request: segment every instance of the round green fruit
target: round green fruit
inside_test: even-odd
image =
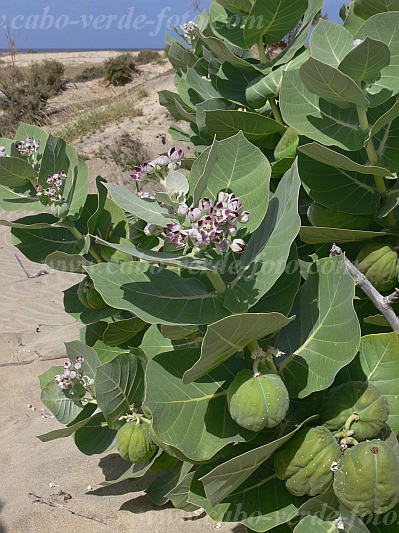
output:
[[[308,209],[308,218],[312,225],[318,227],[324,227],[344,229],[347,228],[351,229],[366,230],[371,226],[373,219],[372,215],[354,215],[341,212],[337,212],[323,206],[315,202],[313,202]]]
[[[94,287],[91,281],[87,278],[80,283],[77,293],[79,300],[84,306],[90,309],[94,309],[98,310],[103,309],[107,307],[107,305],[102,298],[100,294]]]
[[[324,398],[323,405],[320,411],[320,418],[319,422],[332,431],[339,431],[343,429],[348,418],[356,413],[359,415],[359,420],[351,422],[350,429],[354,431],[353,437],[357,440],[361,441],[376,437],[384,427],[389,415],[389,409],[387,400],[374,385],[358,381],[360,382],[349,382],[334,388],[329,391]]]
[[[235,422],[246,429],[257,432],[265,428],[271,428],[276,426],[283,421],[287,413],[289,406],[289,394],[283,382],[280,377],[274,374],[269,374],[256,376],[249,370],[243,370],[237,374],[234,380],[229,387],[227,396],[229,412]]]
[[[326,492],[331,488],[333,481],[332,463],[338,461],[341,454],[341,450],[336,439],[326,428],[318,427],[314,428],[304,428],[298,431],[275,455],[275,469],[277,477],[282,480],[286,480],[286,487],[293,494],[298,496],[308,495],[313,496]]]
[[[135,422],[128,422],[117,431],[116,440],[116,446],[122,458],[133,463],[142,463],[151,459],[157,451],[158,447],[152,440],[149,433],[149,425],[145,423],[138,424]]]
[[[339,467],[334,476],[334,492],[342,504],[351,511],[361,517],[371,514],[382,514],[391,510],[399,501],[399,460],[397,456],[387,443],[379,440],[373,440],[361,443],[347,450],[341,459]]]
[[[396,252],[388,245],[381,243],[371,243],[363,248],[360,252],[357,258],[357,267],[366,277],[378,291],[387,291],[391,290],[395,287],[397,280],[397,263],[398,257]]]

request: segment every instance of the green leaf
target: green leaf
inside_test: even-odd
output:
[[[309,44],[311,56],[315,59],[333,67],[338,67],[347,54],[353,50],[353,38],[350,32],[341,25],[321,19],[312,33]]]
[[[261,223],[266,213],[268,204],[271,169],[269,162],[260,150],[252,145],[245,137],[241,131],[235,136],[220,142],[214,141],[212,147],[204,151],[194,164],[190,176],[190,190],[195,202],[199,201],[201,197],[208,197],[216,201],[219,190],[231,190],[236,196],[240,197],[245,210],[250,212],[250,219],[246,227],[252,233]]]
[[[226,43],[220,39],[215,37],[206,37],[202,34],[201,37],[205,44],[210,50],[215,57],[222,60],[230,63],[233,67],[252,70],[256,70],[252,63],[234,54],[232,50],[228,47]]]
[[[322,259],[313,265],[305,283],[302,287],[293,310],[298,318],[281,332],[277,340],[277,347],[288,355],[280,366],[291,397],[303,398],[317,391],[324,390],[332,384],[337,373],[355,358],[360,342],[360,326],[353,305],[355,285],[346,268],[344,256]]]
[[[57,252],[63,252],[69,255],[80,255],[84,247],[84,241],[77,240],[68,229],[56,226],[52,226],[45,229],[31,229],[30,225],[41,221],[51,223],[56,219],[48,214],[43,214],[39,217],[35,216],[30,216],[19,219],[18,223],[26,225],[26,229],[14,228],[11,231],[13,245],[17,247],[27,258],[34,262],[44,263],[48,255]]]
[[[29,181],[36,180],[36,173],[32,166],[26,161],[17,157],[0,157],[0,185],[4,187],[14,188],[24,186]]]
[[[75,444],[80,451],[86,455],[101,454],[113,448],[116,431],[108,427],[105,422],[105,419],[102,413],[99,413],[85,425],[74,433],[74,440]]]
[[[64,428],[56,430],[37,436],[38,439],[42,442],[48,442],[59,439],[68,437],[72,435],[76,431],[90,422],[93,418],[97,416],[97,412],[80,421],[73,424]],[[95,405],[89,404],[86,408],[90,406],[92,414],[96,409]],[[81,414],[85,411],[82,411],[81,413]]]
[[[246,105],[250,102],[247,101],[246,92],[249,86],[254,80],[259,79],[259,72],[235,67],[227,62],[223,62],[219,69],[216,77],[213,81],[216,88],[223,97],[242,105]]]
[[[168,58],[173,67],[177,70],[181,70],[186,73],[187,68],[194,66],[198,58],[180,43],[174,42],[170,47],[168,54]]]
[[[251,143],[261,147],[268,146],[270,140],[270,136],[276,133],[284,134],[286,128],[274,120],[259,114],[253,112],[249,112],[229,110],[206,111],[206,125],[210,134],[215,135],[218,140],[223,140],[233,136],[242,131],[245,136]]]
[[[132,244],[116,244],[105,241],[97,237],[96,243],[121,251],[141,260],[149,262],[162,264],[200,271],[212,271],[216,269],[209,260],[192,257],[188,257],[174,253],[167,253],[143,249],[137,248]]]
[[[54,381],[56,375],[64,373],[63,372],[63,366],[54,366],[56,367],[51,367],[46,371],[40,375],[39,376],[39,380],[40,388],[42,389],[49,383]]]
[[[342,109],[322,99],[308,90],[302,81],[298,70],[284,73],[280,96],[281,111],[285,122],[292,127],[299,133],[320,143],[329,146],[334,145],[344,149],[354,151],[363,148],[365,140],[365,134],[359,129],[359,121],[356,109]]]
[[[226,396],[228,387],[238,371],[245,367],[245,361],[236,358],[230,360],[228,366],[223,364],[215,371],[193,384],[184,384],[182,380],[184,372],[194,364],[199,354],[199,350],[178,350],[171,353],[164,353],[157,356],[148,363],[146,371],[146,390],[144,403],[151,411],[153,418],[153,429],[157,438],[162,442],[173,447],[192,461],[207,461],[228,444],[235,442],[242,442],[250,438],[250,432],[237,425],[231,418],[228,412]]]
[[[244,37],[244,28],[246,17],[235,14],[219,4],[213,2],[210,6],[210,25],[214,34],[224,40],[226,40],[241,48],[248,48]]]
[[[102,364],[97,354],[94,349],[90,347],[79,341],[73,341],[65,344],[66,350],[68,357],[73,363],[78,356],[83,356],[84,360],[82,364],[82,368],[84,375],[88,376],[90,379],[94,379],[97,368]]]
[[[299,231],[300,225],[300,218],[298,214],[298,199],[300,183],[296,162],[282,179],[274,195],[269,204],[267,213],[260,227],[252,234],[245,251],[240,258],[235,279],[230,283],[224,299],[224,305],[234,313],[244,312],[269,291],[284,272],[291,246]]]
[[[203,101],[214,98],[218,98],[221,96],[218,92],[213,86],[210,80],[204,78],[196,72],[192,67],[187,70],[186,81],[188,86],[199,94]]]
[[[111,361],[120,355],[125,354],[130,354],[130,348],[111,347],[107,345],[101,340],[97,340],[94,344],[93,348],[94,348],[102,364],[104,364]]]
[[[368,335],[362,338],[359,357],[360,366],[364,374],[363,380],[375,385],[388,400],[390,413],[388,421],[388,424],[395,433],[399,433],[399,398],[398,394],[399,380],[399,342],[396,332],[391,333],[384,333],[376,335]]]
[[[167,223],[172,222],[166,209],[160,207],[158,203],[154,201],[146,200],[142,199],[124,187],[114,184],[107,184],[105,186],[108,190],[116,204],[128,213],[147,222],[161,227],[165,227]]]
[[[290,254],[288,258],[286,267],[283,273],[274,285],[254,306],[249,309],[249,312],[254,313],[278,312],[285,315],[290,313],[301,283],[301,276],[297,250],[295,243],[291,247]]]
[[[114,480],[105,480],[98,485],[107,487],[130,479],[135,479],[143,477],[150,469],[153,464],[162,452],[160,448],[156,455],[151,458],[151,460],[144,463],[134,463],[118,478]]]
[[[176,328],[176,326],[161,326],[161,328],[155,325],[151,325],[144,335],[140,348],[145,354],[148,361],[152,359],[157,355],[162,353],[171,352],[177,349],[179,350],[189,348],[196,348],[197,346],[196,342],[189,339],[173,340],[168,337],[167,336],[163,328]]]
[[[188,112],[192,112],[193,110],[187,106],[185,102],[182,100],[178,94],[167,90],[163,90],[158,93],[160,105],[167,108],[172,117],[176,120],[186,120],[187,114]],[[184,116],[182,113],[182,108],[184,111]]]
[[[269,443],[251,450],[229,460],[219,465],[201,478],[204,485],[206,495],[211,504],[215,505],[223,500],[249,478],[266,461],[304,425],[314,419],[311,417],[296,426],[285,435]]]
[[[397,101],[391,108],[378,118],[376,122],[372,126],[370,135],[373,137],[379,133],[381,129],[393,122],[399,115],[399,101]]]
[[[189,501],[204,509],[209,516],[216,522],[240,522],[255,532],[274,531],[281,533],[283,525],[297,516],[298,509],[304,499],[292,496],[286,488],[284,482],[276,479],[273,469],[269,466],[264,464],[232,494],[228,496],[219,504],[212,506],[205,494],[203,486],[198,478],[210,468],[206,465],[202,466],[196,471],[189,495]]]
[[[176,467],[160,474],[145,491],[147,495],[155,505],[164,506],[170,499],[168,494],[178,487],[180,483],[184,481],[189,474],[189,472],[193,467],[192,463],[182,462],[178,463]]]
[[[77,416],[81,413],[84,407],[78,396],[80,395],[71,396],[69,392],[61,390],[57,383],[53,380],[47,383],[42,389],[40,398],[42,402],[54,415],[59,422],[63,424],[69,424],[75,420]],[[85,392],[83,388],[83,393]]]
[[[378,93],[383,88],[390,90],[394,96],[399,92],[399,84],[397,74],[399,66],[399,12],[387,12],[376,15],[365,22],[360,29],[356,37],[362,39],[370,38],[381,42],[388,46],[390,53],[390,64],[382,70],[380,78],[369,91],[371,93]]]
[[[399,0],[354,0],[354,11],[356,15],[364,19],[368,19],[376,14],[381,13],[392,11],[399,11]]]
[[[208,111],[223,110],[230,109],[234,109],[235,105],[231,102],[220,98],[213,98],[201,103],[196,106],[197,108],[196,121],[201,137],[205,140],[213,141],[213,137],[209,134],[206,125],[206,114]]]
[[[147,324],[137,317],[133,317],[131,318],[117,321],[109,324],[106,329],[103,335],[103,342],[111,347],[118,346],[122,345],[137,335]]]
[[[257,42],[259,38],[263,38],[267,44],[273,44],[283,39],[297,24],[303,16],[308,6],[307,0],[296,0],[294,3],[281,0],[270,0],[266,2],[263,0],[255,0],[245,26],[245,30],[244,34],[248,47],[250,47]]]
[[[238,352],[244,349],[250,342],[257,341],[278,331],[290,323],[293,318],[288,318],[278,313],[267,313],[265,314],[244,314],[231,316],[208,326],[207,330],[202,343],[200,359],[184,374],[183,379],[184,383],[190,383],[198,379],[216,368],[225,361]]]
[[[120,265],[112,264],[100,264],[87,269],[90,276],[96,288],[108,304],[118,309],[123,309],[131,312],[146,322],[152,324],[207,324],[223,318],[229,314],[222,304],[222,299],[220,295],[214,292],[209,292],[206,286],[199,280],[192,278],[182,278],[177,273],[151,265],[137,262],[131,262]]]
[[[363,165],[356,162],[344,155],[343,155],[315,142],[299,146],[298,150],[313,159],[321,163],[334,167],[352,172],[356,172],[360,174],[385,177],[392,177],[393,175],[388,169],[375,165]]]
[[[323,227],[303,226],[300,231],[300,236],[302,241],[308,244],[339,243],[357,242],[364,241],[375,238],[382,238],[386,237],[387,233],[383,232],[366,231],[358,230],[334,228]]]
[[[369,106],[369,102],[361,89],[350,77],[333,67],[311,57],[300,68],[300,76],[307,89],[312,93],[327,101],[344,109],[354,105],[366,108]]]
[[[98,367],[96,371],[94,383],[98,405],[104,414],[106,420],[109,427],[117,429],[119,417],[130,413],[132,404],[137,408],[141,406],[144,389],[144,372],[142,362],[136,355],[130,354],[122,354],[111,361]]]
[[[276,160],[287,158],[293,158],[296,156],[296,152],[299,141],[299,136],[293,128],[288,128],[277,145],[274,151],[274,156]]]
[[[46,208],[39,200],[33,186],[29,181],[23,186],[12,189],[0,185],[0,207],[6,211],[31,211],[40,212]]]
[[[388,47],[385,43],[367,37],[364,41],[353,49],[343,60],[339,66],[339,70],[350,77],[359,84],[362,82],[373,83],[378,79],[382,70],[390,64],[390,51]]]
[[[161,328],[162,335],[168,339],[173,340],[180,340],[184,339],[188,337],[197,337],[199,330],[197,326],[172,326],[162,325]]]
[[[252,1],[250,0],[216,0],[218,4],[222,6],[226,9],[231,11],[235,13],[249,13],[252,7]]]
[[[59,251],[57,251],[52,253],[47,256],[45,262],[50,268],[64,272],[68,272],[81,274],[85,274],[85,270],[84,267],[92,266],[95,264],[85,259],[82,255],[76,254],[69,254]]]
[[[335,521],[327,520],[323,520],[317,517],[309,515],[302,519],[300,523],[294,528],[294,533],[340,533],[340,528],[339,530]]]
[[[69,172],[70,162],[66,150],[67,145],[65,141],[57,137],[55,137],[50,134],[47,139],[43,153],[39,174],[39,182],[43,187],[47,187],[46,180],[49,175],[53,175],[62,171]],[[64,186],[65,188],[66,181],[65,180]]]
[[[350,214],[372,214],[379,208],[380,202],[380,196],[375,187],[375,182],[373,176],[361,174],[357,172],[352,172],[339,168],[321,163],[315,163],[315,160],[301,153],[299,160],[299,171],[302,181],[305,186],[307,192],[313,200],[333,210]]]

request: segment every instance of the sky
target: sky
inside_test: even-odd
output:
[[[195,17],[190,0],[33,0],[0,0],[0,48],[7,48],[7,43],[3,28],[9,26],[17,47],[23,49],[102,49],[125,48],[129,49],[146,48],[163,48],[165,44],[165,35],[171,25],[179,26]],[[344,0],[326,0],[325,11],[329,13],[329,20],[339,21],[338,12]],[[199,0],[200,7],[207,10],[212,0]]]

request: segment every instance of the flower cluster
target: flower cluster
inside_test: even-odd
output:
[[[49,175],[45,182],[50,186],[45,188],[41,185],[36,185],[36,192],[37,196],[45,196],[49,199],[51,203],[56,203],[62,201],[61,186],[62,188],[63,183],[67,177],[67,173],[63,171],[59,174]]]
[[[31,156],[35,155],[38,151],[40,147],[40,141],[35,139],[36,138],[27,137],[25,142],[21,141],[17,141],[14,146],[21,156]]]
[[[136,182],[142,182],[149,178],[154,178],[163,179],[165,176],[168,170],[178,170],[181,166],[181,162],[184,156],[183,150],[173,147],[168,151],[168,155],[162,155],[155,159],[149,162],[145,162],[143,165],[134,167],[135,173],[130,176]]]
[[[199,29],[197,24],[193,21],[189,21],[189,22],[182,25],[181,24],[181,29],[182,29],[184,33],[183,37],[187,40],[187,42],[191,44],[196,38],[198,34]]]
[[[78,386],[82,386],[86,389],[93,384],[93,380],[83,375],[82,364],[84,360],[84,356],[77,356],[74,364],[69,360],[64,363],[63,374],[55,375],[55,380],[60,388],[63,390],[71,389],[69,391],[72,396],[74,393],[74,388]]]
[[[220,192],[215,203],[208,198],[204,198],[199,201],[198,205],[190,208],[183,202],[178,209],[178,216],[187,218],[192,227],[186,228],[178,223],[170,223],[164,231],[165,237],[169,239],[178,248],[183,248],[192,243],[197,250],[206,250],[210,245],[214,246],[217,252],[224,253],[230,249],[236,253],[240,253],[244,252],[246,244],[244,240],[240,239],[234,239],[237,234],[237,223],[246,224],[249,220],[249,212],[243,210],[243,206],[240,199],[231,194]]]
[[[6,147],[2,146],[0,146],[0,157],[5,157],[6,155]]]

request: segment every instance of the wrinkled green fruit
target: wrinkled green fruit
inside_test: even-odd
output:
[[[87,277],[80,284],[77,292],[79,300],[84,306],[90,309],[95,309],[99,310],[107,307],[107,305],[102,298],[99,292],[95,289],[93,285]]]
[[[346,451],[340,462],[340,465],[334,476],[334,491],[337,497],[345,507],[361,517],[371,514],[383,514],[392,509],[399,501],[399,459],[389,445],[378,439],[361,443]]]
[[[117,432],[116,439],[116,446],[122,458],[133,463],[142,463],[151,459],[157,451],[158,447],[151,439],[149,433],[149,425],[145,423],[137,425],[136,422],[128,422]]]
[[[373,243],[364,247],[360,252],[357,258],[357,267],[375,287],[379,291],[387,291],[391,290],[395,287],[397,280],[397,253],[388,245],[381,243]]]
[[[313,202],[308,209],[308,218],[312,225],[316,227],[324,227],[345,229],[346,228],[351,229],[366,230],[371,226],[373,219],[372,215],[355,215],[334,211],[315,202]]]
[[[314,428],[304,428],[298,431],[275,455],[275,469],[277,477],[282,480],[286,480],[286,487],[293,494],[297,496],[309,495],[314,496],[326,492],[331,488],[333,481],[332,463],[338,461],[341,454],[341,450],[337,441],[328,429],[321,427]]]
[[[332,389],[326,395],[320,413],[320,418],[319,422],[332,431],[338,431],[342,430],[348,418],[355,413],[359,414],[360,420],[352,422],[350,429],[354,431],[354,438],[360,441],[376,437],[384,427],[389,415],[389,410],[388,403],[385,397],[381,395],[379,389],[373,385],[362,382],[349,382]]]
[[[62,203],[52,204],[50,208],[51,212],[51,214],[57,218],[62,219],[66,218],[69,212],[69,207],[68,203],[64,202]]]
[[[246,429],[257,432],[265,428],[271,428],[277,426],[285,417],[289,407],[289,394],[283,382],[280,377],[274,374],[260,375],[255,378],[251,370],[243,370],[237,374],[234,380],[229,387],[227,396],[229,412],[235,422]]]
[[[150,469],[151,471],[158,472],[163,472],[171,469],[178,465],[180,462],[178,459],[172,456],[165,452],[162,452],[160,456],[156,458],[153,464]]]

